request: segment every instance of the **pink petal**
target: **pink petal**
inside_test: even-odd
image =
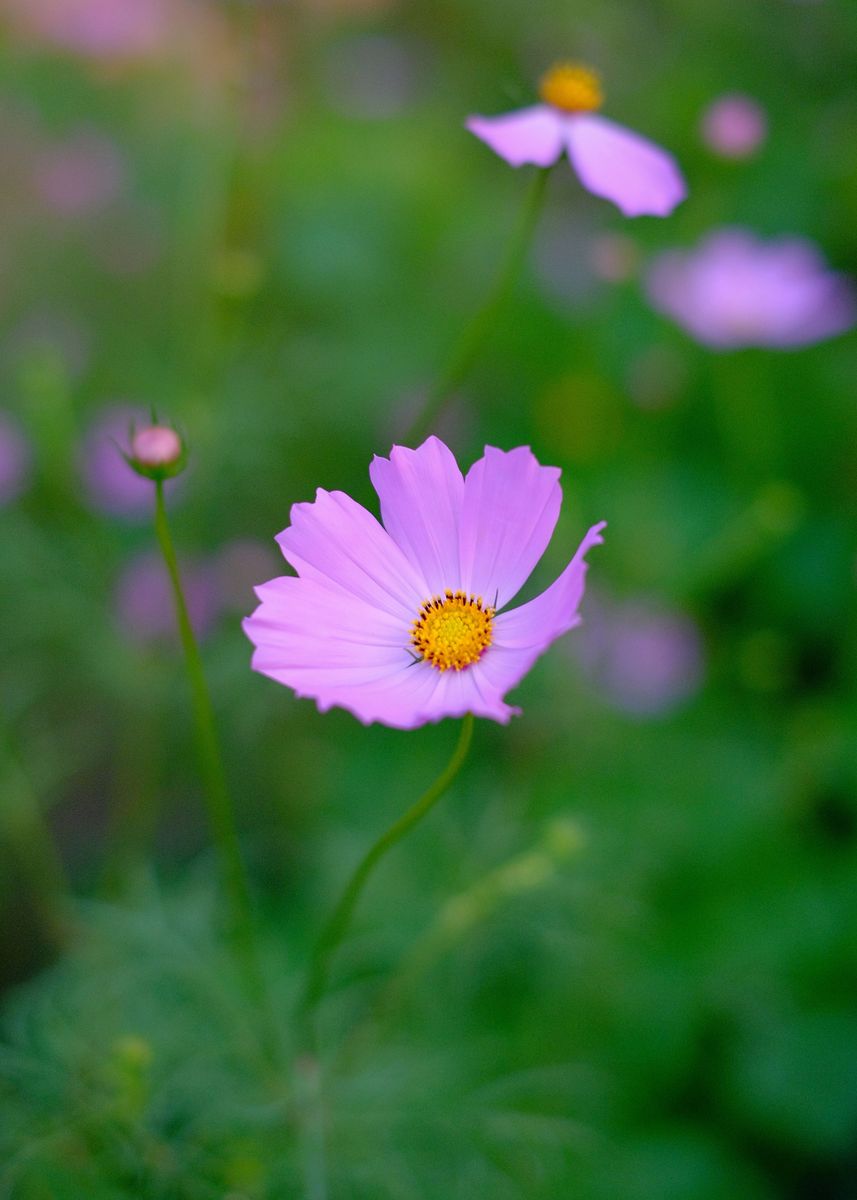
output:
[[[370,467],[370,476],[381,503],[382,520],[388,532],[426,582],[427,588],[424,598],[459,586],[458,526],[464,489],[463,477],[450,450],[437,437],[430,437],[416,450],[394,445],[389,460],[376,455]]]
[[[545,167],[556,162],[563,150],[563,118],[550,106],[539,105],[496,117],[471,116],[466,122],[466,128],[514,167],[527,163]]]
[[[383,611],[410,622],[426,595],[426,582],[372,514],[344,493],[319,489],[314,503],[297,503],[291,508],[291,525],[276,538],[285,557],[303,578],[335,584]]]
[[[460,717],[469,712],[476,716],[494,720],[505,725],[513,715],[519,715],[520,710],[506,705],[502,699],[502,692],[486,678],[480,662],[459,672],[449,670],[441,673],[435,691],[422,708],[422,717],[428,721],[436,721],[444,717]]]
[[[558,578],[541,594],[522,606],[497,616],[494,623],[494,644],[508,649],[533,648],[539,654],[557,638],[579,623],[578,608],[583,595],[587,565],[584,557],[592,547],[603,543],[601,532],[607,526],[604,521],[589,529],[571,561]]]
[[[261,604],[244,623],[245,632],[256,647],[252,666],[258,671],[315,696],[319,688],[339,682],[367,683],[389,675],[412,660],[405,649],[408,637],[407,623],[332,584],[293,577],[279,577],[256,589]]]
[[[562,498],[559,468],[540,466],[528,446],[523,446],[507,452],[491,447],[485,447],[485,455],[470,468],[465,479],[460,531],[461,586],[464,591],[483,597],[487,603],[502,607],[518,592],[543,554],[556,525]]]
[[[666,216],[686,197],[686,186],[673,157],[658,146],[637,134],[601,116],[589,114],[566,118],[565,137],[570,159],[584,187],[591,192],[614,202],[626,216],[649,215]]]

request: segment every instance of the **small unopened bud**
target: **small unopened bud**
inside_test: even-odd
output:
[[[186,448],[180,435],[171,427],[155,424],[132,432],[129,453],[124,456],[129,465],[139,474],[156,481],[170,478],[180,473],[184,469],[186,458]]]
[[[134,435],[131,447],[132,456],[141,464],[148,467],[172,466],[182,454],[182,442],[175,430],[162,426],[153,426],[141,430]]]

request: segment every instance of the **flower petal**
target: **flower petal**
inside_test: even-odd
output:
[[[607,525],[604,521],[590,528],[567,567],[545,591],[527,603],[497,616],[494,623],[494,644],[508,649],[533,648],[540,653],[557,638],[579,623],[578,608],[583,595],[587,568],[585,556],[593,546],[603,544],[602,531]]]
[[[527,163],[546,168],[556,162],[563,150],[563,120],[555,110],[546,105],[537,105],[511,113],[494,117],[472,116],[467,119],[465,127],[514,167]]]
[[[585,556],[589,549],[603,542],[601,532],[606,525],[603,521],[589,530],[570,563],[549,588],[531,601],[515,609],[497,616],[494,623],[494,641],[477,665],[486,687],[502,696],[522,679],[536,660],[554,640],[578,624],[580,620],[578,609],[583,595],[587,567]]]
[[[319,681],[374,679],[412,661],[406,650],[409,632],[406,622],[332,584],[296,577],[278,577],[259,587],[256,591],[261,603],[252,615],[244,621],[243,628],[256,647],[253,668],[292,685],[295,677],[307,683],[307,676],[317,675]]]
[[[529,447],[523,446],[507,452],[491,447],[485,447],[485,455],[470,468],[465,479],[460,532],[461,586],[464,591],[483,597],[487,603],[502,607],[518,592],[543,554],[555,527],[561,504],[560,472],[558,468],[540,466]]]
[[[601,116],[588,114],[566,118],[565,137],[570,159],[584,187],[591,192],[614,202],[626,216],[649,215],[666,216],[686,197],[686,185],[675,161],[669,153],[637,134]]]
[[[291,510],[291,525],[276,537],[282,552],[302,578],[332,583],[388,613],[411,621],[426,595],[426,584],[399,547],[372,514],[344,493],[319,489],[315,501],[295,504]]]
[[[370,477],[380,500],[382,520],[389,534],[426,581],[427,589],[423,599],[459,585],[458,529],[464,486],[463,476],[451,451],[437,437],[430,437],[416,450],[394,445],[389,459],[376,456],[370,467]]]

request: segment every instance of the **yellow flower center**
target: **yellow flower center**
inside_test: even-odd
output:
[[[596,110],[603,104],[603,95],[599,76],[587,67],[574,63],[561,63],[554,66],[541,77],[539,89],[540,95],[545,103],[566,112],[580,112]]]
[[[495,613],[492,607],[483,605],[482,599],[459,591],[446,590],[444,596],[435,596],[422,605],[419,616],[413,623],[411,644],[421,657],[441,672],[451,668],[458,671],[478,661],[485,650],[492,642],[492,626]]]

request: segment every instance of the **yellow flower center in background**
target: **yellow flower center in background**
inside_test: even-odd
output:
[[[603,102],[603,95],[599,76],[587,67],[573,63],[562,63],[554,66],[543,75],[540,81],[539,91],[541,99],[546,103],[565,112],[578,112],[591,111],[600,108]]]
[[[483,605],[482,597],[467,596],[464,592],[447,590],[444,597],[436,596],[424,603],[413,625],[411,644],[424,659],[441,672],[451,668],[458,671],[478,661],[485,649],[491,644],[494,609]]]

